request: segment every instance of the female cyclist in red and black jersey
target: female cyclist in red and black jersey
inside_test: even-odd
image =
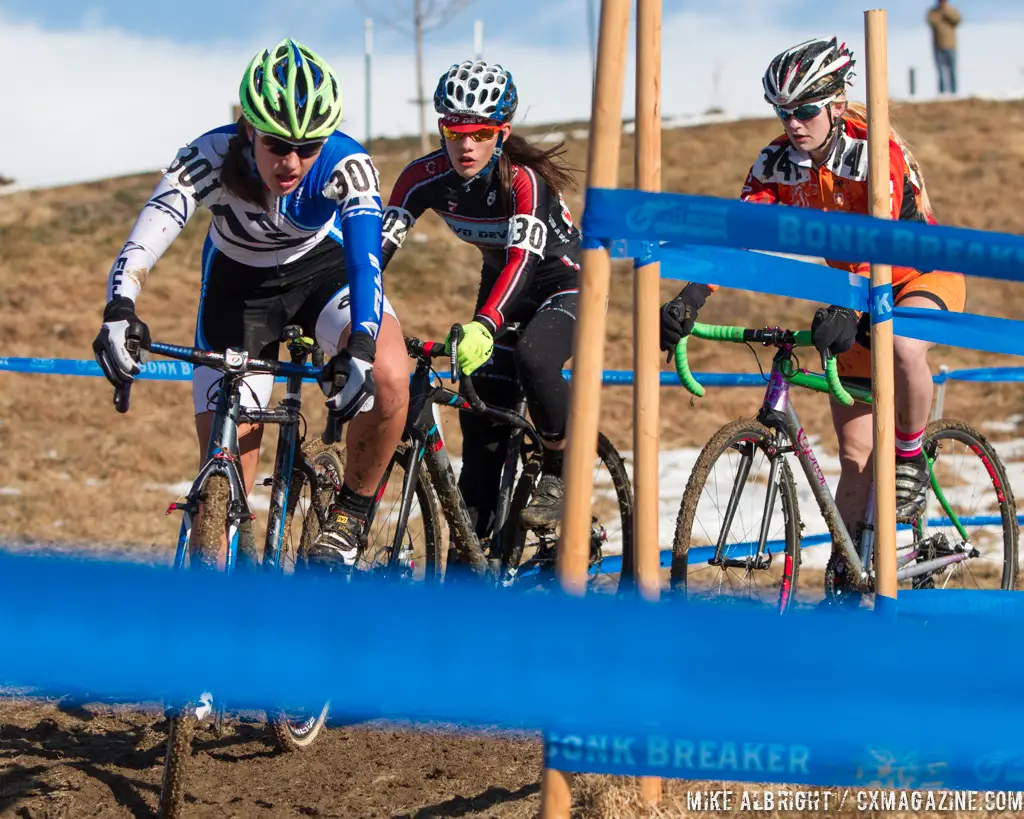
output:
[[[560,369],[570,357],[578,293],[579,235],[560,191],[574,184],[570,169],[559,161],[562,145],[543,152],[510,131],[519,98],[511,74],[499,65],[467,61],[453,66],[441,76],[433,99],[443,142],[440,149],[409,164],[401,173],[384,212],[383,255],[385,266],[417,219],[426,209],[433,209],[459,237],[479,248],[483,257],[482,278],[473,320],[464,325],[465,337],[458,347],[460,371],[473,375],[483,401],[511,407],[519,379],[527,395],[531,416],[544,442],[543,472],[534,500],[523,512],[523,523],[533,527],[551,527],[559,521],[562,492],[561,472],[569,392]],[[490,533],[508,428],[464,412],[460,417],[464,444],[460,488],[482,538]],[[518,323],[521,331],[513,349],[494,344],[494,340],[509,323]]]

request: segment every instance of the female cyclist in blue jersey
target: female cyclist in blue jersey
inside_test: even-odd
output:
[[[511,74],[499,65],[468,61],[452,66],[440,78],[434,96],[442,143],[439,149],[407,165],[396,183],[384,212],[384,265],[401,245],[416,219],[429,208],[437,213],[459,237],[479,248],[483,257],[481,282],[473,319],[464,325],[465,337],[458,347],[460,371],[473,375],[482,401],[512,407],[519,379],[527,395],[530,413],[544,443],[542,474],[533,500],[523,513],[523,523],[534,528],[551,527],[559,521],[562,492],[561,475],[569,391],[560,369],[571,356],[578,287],[579,235],[560,191],[574,184],[570,169],[559,161],[562,145],[543,151],[510,132],[519,97]],[[480,537],[487,537],[492,525],[508,427],[462,412],[463,464],[459,485]],[[495,345],[495,339],[511,322],[521,325],[514,349]]]
[[[213,215],[202,253],[202,280],[195,345],[212,351],[238,346],[261,358],[278,358],[278,343],[285,325],[300,324],[329,357],[328,374],[345,373],[344,387],[329,397],[327,406],[349,420],[347,471],[327,528],[310,551],[309,560],[326,566],[352,562],[364,537],[370,502],[401,435],[408,405],[408,361],[399,322],[383,293],[381,255],[381,205],[377,171],[362,146],[337,129],[343,114],[338,80],[324,59],[288,38],[252,58],[239,85],[242,115],[236,123],[205,133],[181,149],[142,210],[110,272],[102,328],[93,345],[98,362],[114,386],[131,382],[141,368],[124,347],[128,323],[139,322],[134,305],[151,270],[201,204]],[[193,374],[193,402],[202,459],[211,432],[218,371],[197,366]],[[263,425],[239,425],[242,470],[247,493],[254,483]],[[267,407],[274,383],[271,374],[247,375],[242,393],[243,405]]]

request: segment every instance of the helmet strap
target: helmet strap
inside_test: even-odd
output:
[[[820,145],[815,148],[807,152],[810,153],[821,150],[832,143],[838,131],[838,126],[843,117],[834,118],[830,104],[826,109],[830,125],[828,133]]]
[[[467,193],[472,192],[473,188],[478,185],[483,186],[489,183],[490,178],[503,152],[503,148],[504,134],[499,130],[496,144],[491,158],[485,167],[475,175],[462,183],[462,186]]]

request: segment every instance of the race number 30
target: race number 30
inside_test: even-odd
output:
[[[507,241],[507,248],[519,248],[543,256],[547,235],[547,226],[539,219],[531,215],[520,214],[515,216],[510,220],[509,237]]]

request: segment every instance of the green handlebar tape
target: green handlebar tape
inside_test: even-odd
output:
[[[690,370],[687,358],[687,346],[688,336],[683,336],[677,344],[675,348],[675,361],[676,371],[682,385],[692,394],[698,397],[703,397],[705,393],[705,389],[697,381],[692,374]],[[695,325],[695,330],[698,325]]]
[[[732,326],[704,324],[696,321],[690,334],[702,339],[743,343],[744,339],[745,328]],[[682,385],[692,394],[698,397],[704,397],[705,390],[694,377],[690,370],[687,358],[687,342],[688,336],[683,336],[677,344],[675,350],[675,362],[677,374]]]
[[[837,370],[836,359],[833,357],[828,359],[826,366],[826,378],[830,393],[837,401],[845,406],[852,406],[855,400],[840,382]]]
[[[795,334],[795,346],[806,347],[813,346],[811,334],[810,330],[798,331]]]
[[[698,322],[694,324],[692,334],[699,338],[712,340],[738,342],[742,343],[744,340],[744,335],[746,328],[734,326],[703,324]]]

